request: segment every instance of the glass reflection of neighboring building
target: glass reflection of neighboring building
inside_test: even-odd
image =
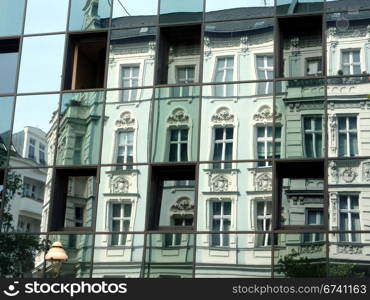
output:
[[[123,7],[121,1],[71,1],[63,77],[55,73],[61,90],[46,86],[34,92],[30,86],[19,87],[15,99],[8,96],[10,90],[0,86],[0,106],[15,116],[13,120],[0,116],[0,169],[2,197],[11,197],[14,232],[5,230],[2,234],[32,233],[37,240],[61,241],[70,258],[60,271],[63,277],[156,277],[164,278],[215,277],[305,277],[315,274],[319,277],[366,277],[370,276],[368,207],[370,172],[368,77],[370,70],[370,49],[369,44],[370,6],[359,4],[358,10],[346,12],[349,1],[277,1],[276,12],[272,0],[240,8],[210,0],[180,11],[169,1],[162,0],[157,14],[157,1],[148,1],[146,10],[129,0]],[[35,267],[24,276],[51,276],[51,267],[40,251],[35,256]],[[28,109],[26,100],[36,105],[46,101],[54,104],[46,106],[48,120],[44,123],[43,108],[32,112],[29,124],[24,120]],[[4,41],[0,30],[0,67],[3,62],[3,52],[16,56],[19,51],[16,45]],[[21,174],[21,196],[6,196],[15,174]],[[27,78],[27,68],[21,60],[19,78]]]

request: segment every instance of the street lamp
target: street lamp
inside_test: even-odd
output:
[[[62,245],[59,241],[55,241],[57,242],[54,242],[49,250],[46,255],[45,258],[46,261],[50,261],[52,265],[52,268],[55,274],[55,278],[59,277],[60,271],[60,270],[62,263],[68,260],[68,257]]]

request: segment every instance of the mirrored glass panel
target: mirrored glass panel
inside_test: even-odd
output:
[[[322,16],[311,16],[308,17],[282,18],[278,19],[280,40],[279,48],[275,58],[276,64],[276,75],[280,77],[321,76],[324,74],[322,56],[323,58],[322,46],[323,42],[322,37]]]
[[[95,236],[94,259],[94,263],[92,277],[95,278],[139,278],[141,274],[141,269],[143,256],[144,242],[144,234],[134,234],[122,235],[126,238],[120,239],[126,243],[117,245],[116,240],[120,241],[118,237],[121,235],[111,234],[98,234]]]
[[[25,0],[2,0],[0,3],[0,36],[5,36],[20,35],[22,31],[23,20],[24,16],[25,4]]]
[[[205,150],[200,152],[200,160],[222,161],[242,159],[252,159],[267,160],[272,158],[273,140],[273,99],[272,94],[273,82],[263,82],[236,84],[222,84],[203,86],[202,103],[202,122],[200,147]],[[213,168],[225,169],[230,168],[231,163],[219,163],[214,163]],[[278,139],[276,143],[281,142]]]
[[[287,15],[303,13],[310,13],[322,11],[324,8],[324,0],[276,0],[276,6],[277,4],[276,13],[279,14],[287,14]]]
[[[325,141],[325,108],[324,97],[325,93],[324,86],[324,80],[316,79],[306,79],[302,80],[295,80],[276,82],[276,110],[275,123],[276,127],[275,132],[275,158],[297,158],[301,157],[310,158],[319,158],[324,157],[326,148]]]
[[[334,78],[328,80],[327,92],[328,102],[328,120],[329,156],[334,157],[345,157],[366,156],[370,156],[370,150],[369,146],[370,136],[365,128],[367,127],[367,113],[363,109],[367,104],[367,90],[370,85],[368,76],[364,77],[356,77]]]
[[[252,278],[256,277],[261,278],[271,278],[271,247],[267,247],[261,248],[256,246],[256,242],[265,241],[265,234],[225,234],[223,238],[229,240],[229,246],[221,248],[209,245],[210,236],[205,234],[197,234],[196,256],[195,277],[200,278]]]
[[[205,14],[206,21],[211,21],[232,19],[251,18],[261,17],[272,16],[274,11],[274,0],[235,0],[228,2],[221,1],[217,0],[206,0],[206,16]]]
[[[103,133],[103,146],[101,161],[107,164],[114,164],[116,169],[121,169],[132,168],[133,163],[148,162],[148,150],[150,142],[147,123],[150,118],[150,108],[153,89],[131,89],[129,90],[111,91],[107,92],[107,102],[112,101],[106,104],[105,109],[105,119]],[[121,102],[123,99],[130,100]]]
[[[160,0],[160,23],[188,22],[201,21],[203,17],[203,0],[189,0],[185,2],[181,1],[164,0]]]
[[[158,68],[156,82],[158,84],[185,84],[199,82],[200,53],[201,51],[201,25],[190,25],[192,26],[162,27],[160,30],[160,37],[157,63],[162,66],[162,68]]]
[[[369,185],[370,179],[370,159],[359,160],[354,159],[352,160],[333,160],[329,161],[328,169],[329,179],[329,217],[330,230],[351,231],[365,231],[370,227],[368,207],[367,201],[370,195],[370,189]],[[359,234],[351,233],[342,233],[337,236],[338,241],[350,243],[362,243]],[[366,237],[365,238],[362,242],[366,242]]]
[[[35,92],[57,91],[60,90],[61,84],[62,69],[64,48],[65,39],[65,35],[50,35],[46,36],[26,37],[23,40],[22,52],[18,86],[18,93]]]
[[[27,9],[25,25],[24,33],[27,34],[43,33],[48,32],[57,32],[66,30],[67,17],[68,9],[68,0],[27,0]]]
[[[356,0],[352,1],[344,0],[326,0],[326,10],[329,11],[343,11],[354,12],[360,9],[366,9],[370,8],[370,3],[366,0]]]
[[[273,78],[273,49],[274,45],[273,40],[273,19],[255,19],[249,20],[227,22],[209,23],[205,25],[204,42],[203,75],[203,82],[225,82],[247,80],[268,80]]]
[[[99,196],[96,225],[96,231],[101,232],[109,232],[114,233],[109,240],[106,240],[106,246],[116,249],[127,245],[131,237],[128,232],[137,231],[143,231],[145,223],[146,200],[147,194],[147,186],[148,166],[131,166],[131,168],[125,168],[114,167],[102,167],[100,177]]]
[[[191,278],[193,273],[193,269],[194,235],[184,233],[175,235],[171,232],[158,234],[146,234],[146,250],[144,270],[144,278]]]
[[[60,94],[51,94],[47,95],[17,96],[12,138],[12,144],[15,148],[16,154],[12,156],[10,164],[12,166],[25,167],[49,165],[53,165],[54,161],[56,132],[58,118],[59,98]]]
[[[108,75],[107,88],[133,88],[153,85],[154,76],[156,33],[157,29],[154,27],[140,27],[140,28],[121,30],[113,30],[111,33],[109,56]],[[127,98],[123,92],[122,97],[123,97],[122,101],[130,101],[137,100],[132,96]]]
[[[113,28],[142,26],[155,25],[157,22],[157,16],[158,0],[143,0],[139,2],[135,0],[126,0],[123,4],[121,0],[114,0],[113,7],[112,23],[111,25]]]
[[[104,92],[84,92],[82,93],[73,93],[63,94],[62,98],[61,111],[58,133],[59,133],[57,153],[57,165],[79,165],[98,164],[100,152],[102,117],[102,113],[104,98]]]
[[[370,274],[369,265],[370,261],[367,254],[369,249],[369,233],[331,233],[329,236],[329,277],[338,278],[369,278]],[[343,239],[343,236],[351,236],[358,241],[353,240],[353,241]]]
[[[370,49],[368,41],[370,35],[367,28],[370,24],[370,11],[364,11],[362,12],[356,11],[345,13],[335,13],[326,15],[327,31],[327,71],[328,75],[338,76],[347,75],[365,75],[370,73],[370,63],[369,61]]]
[[[321,232],[301,232],[303,233],[285,234],[286,233],[277,235],[276,240],[277,245],[274,249],[274,273],[275,277],[292,278],[319,278],[327,276],[327,249],[326,234]]]
[[[272,169],[271,162],[267,162],[264,166],[259,166],[260,162],[251,162],[249,163],[233,163],[232,168],[226,169],[220,169],[210,168],[208,164],[199,164],[199,173],[197,219],[197,231],[212,231],[208,236],[204,235],[203,247],[206,243],[210,247],[218,248],[227,247],[225,248],[234,247],[237,242],[234,234],[232,239],[227,237],[229,231],[258,231],[262,234],[248,237],[248,245],[259,248],[271,247],[271,234],[268,232],[272,230]]]
[[[92,235],[74,234],[70,234],[68,235],[52,235],[48,236],[48,248],[50,249],[51,245],[55,242],[60,242],[66,253],[68,257],[67,261],[62,263],[59,271],[54,267],[50,261],[46,261],[45,277],[50,278],[89,278],[91,273],[92,265]]]
[[[180,87],[162,88],[156,89],[154,110],[153,115],[152,155],[152,160],[158,162],[184,162],[197,160],[198,156],[198,152],[199,139],[198,135],[199,127],[199,86],[182,86]]]
[[[42,258],[44,255],[44,251],[46,248],[46,236],[23,234],[2,233],[0,236],[0,248],[2,263],[1,261],[0,278],[43,278],[43,263]]]
[[[0,97],[0,121],[1,119],[0,126],[0,167],[5,167],[7,163],[6,162],[9,151],[11,152],[15,149],[10,148],[11,126],[12,118],[14,102],[14,97]]]
[[[7,175],[6,182],[7,184],[5,196],[5,208],[4,213],[6,217],[2,227],[7,231],[12,231],[32,233],[41,232],[41,224],[42,212],[45,195],[47,191],[45,186],[46,184],[48,169],[46,168],[32,168],[28,169],[9,169]],[[10,163],[12,163],[13,157],[10,158]]]
[[[108,0],[96,0],[92,1],[88,0],[71,0],[70,6],[69,27],[69,31],[91,30],[95,30],[102,29],[109,27],[109,17],[110,19],[112,1]]]
[[[278,161],[276,164],[276,173],[275,177],[277,189],[276,200],[278,203],[277,225],[281,227],[294,225],[303,228],[310,228],[314,227],[322,229],[326,226],[327,212],[324,206],[324,163],[322,159],[315,161]]]
[[[19,39],[6,39],[0,41],[0,94],[14,93],[16,80],[18,60],[19,54]]]

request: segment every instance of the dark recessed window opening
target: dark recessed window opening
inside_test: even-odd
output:
[[[68,43],[66,70],[64,82],[64,89],[69,90],[81,89],[100,88],[104,88],[104,79],[105,67],[106,49],[107,37],[106,33],[100,33],[96,34],[86,34],[70,35]]]
[[[324,227],[324,165],[323,161],[317,161],[313,162],[278,162],[276,165],[276,174],[277,184],[276,186],[277,204],[278,202],[276,215],[277,217],[276,224],[278,228],[285,227],[301,227],[312,228],[313,226],[320,227]]]
[[[53,192],[51,212],[50,229],[54,231],[65,230],[76,230],[91,229],[96,196],[96,186],[97,170],[93,168],[80,169],[56,169],[55,174],[55,184]]]
[[[300,17],[278,18],[278,26],[279,38],[276,44],[277,46],[277,55],[275,60],[276,66],[276,77],[282,77],[316,76],[322,76],[324,71],[322,67],[323,63],[322,58],[324,58],[322,44],[323,44],[322,31],[322,16],[311,16],[309,17]]]
[[[191,229],[194,223],[195,191],[195,165],[182,165],[180,166],[153,166],[152,169],[150,193],[151,197],[150,201],[148,229],[151,230],[175,231],[188,228]],[[169,234],[165,238],[165,242],[166,246],[174,246],[180,244],[181,236]]]
[[[201,25],[193,25],[191,26],[166,27],[160,28],[160,38],[158,56],[158,65],[157,84],[182,84],[195,82],[199,81],[200,48],[201,40]]]
[[[19,39],[6,39],[0,41],[0,94],[9,93],[13,93],[15,88],[16,75],[18,59],[19,43]]]

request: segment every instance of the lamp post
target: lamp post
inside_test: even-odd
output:
[[[68,260],[68,257],[62,245],[59,241],[57,241],[52,244],[52,246],[47,253],[45,257],[45,261],[50,261],[52,265],[52,268],[55,274],[55,278],[59,277],[60,273],[60,270],[62,263]]]

